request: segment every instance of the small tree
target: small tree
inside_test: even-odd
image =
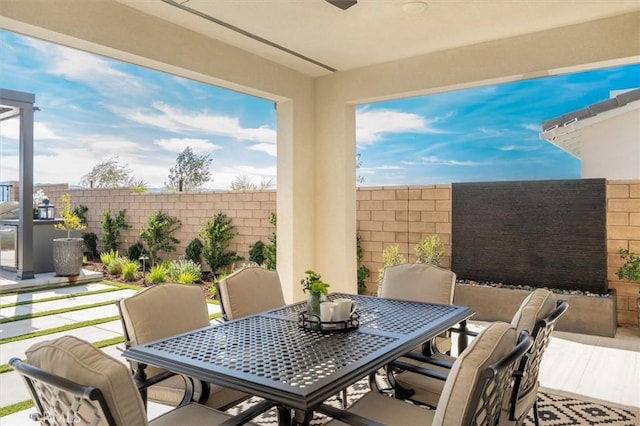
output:
[[[165,187],[182,192],[187,192],[192,189],[196,188],[207,182],[211,179],[211,173],[209,169],[212,159],[207,155],[198,155],[193,153],[190,147],[186,147],[184,151],[178,155],[175,166],[170,169],[169,179],[169,183],[165,183]]]
[[[415,247],[416,263],[423,263],[440,266],[442,258],[443,258],[445,253],[443,245],[440,239],[437,235],[432,235],[420,241]]]
[[[171,216],[162,211],[158,211],[148,218],[147,227],[143,227],[140,231],[140,236],[150,257],[150,265],[155,265],[158,260],[158,252],[174,252],[179,241],[173,235],[181,226],[181,220]]]
[[[203,240],[203,257],[211,269],[214,274],[238,260],[243,259],[234,251],[228,251],[229,243],[237,233],[231,223],[231,219],[221,212],[215,215],[214,220],[208,220],[200,234]]]
[[[382,255],[383,261],[383,268],[379,269],[378,282],[378,286],[380,286],[384,275],[384,271],[386,267],[391,266],[402,264],[406,262],[405,257],[399,251],[399,246],[397,245],[387,246],[383,251]]]
[[[276,263],[277,245],[277,234],[275,230],[269,238],[269,243],[265,244],[263,248],[264,262],[264,268],[271,270],[276,270],[277,262]],[[269,218],[269,222],[273,225],[277,227],[277,213],[272,212]]]
[[[190,260],[195,263],[201,264],[201,260],[203,248],[203,244],[199,238],[194,238],[187,246],[185,250],[185,259]]]
[[[72,230],[82,230],[86,228],[86,225],[83,224],[78,216],[74,214],[71,205],[71,195],[67,193],[62,196],[63,206],[63,212],[62,214],[63,222],[55,225],[55,229],[63,230],[67,230],[67,238],[70,238],[70,234]]]
[[[118,251],[119,243],[120,230],[129,228],[130,226],[126,224],[125,219],[126,210],[121,210],[116,217],[112,217],[110,209],[103,213],[103,218],[101,221],[101,225],[104,232],[102,239],[103,251]]]
[[[132,170],[127,168],[126,165],[122,166],[117,161],[117,157],[113,157],[97,165],[87,174],[82,177],[80,182],[84,187],[95,188],[114,188],[127,186],[132,180],[131,176]]]
[[[272,189],[274,186],[273,179],[263,179],[258,183],[253,182],[251,178],[243,174],[241,174],[234,179],[231,185],[231,191],[248,191],[265,190]]]

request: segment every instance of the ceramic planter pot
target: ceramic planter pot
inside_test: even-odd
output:
[[[84,240],[81,238],[58,238],[53,240],[53,251],[54,269],[56,276],[72,276],[79,275],[82,268],[82,262],[84,251]]]

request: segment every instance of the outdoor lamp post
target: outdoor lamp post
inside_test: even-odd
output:
[[[146,286],[146,277],[145,273],[146,273],[145,261],[149,259],[149,257],[145,255],[143,255],[138,259],[142,261],[143,282]]]
[[[46,220],[53,220],[55,217],[55,209],[54,205],[50,203],[49,199],[45,198],[42,202],[42,204],[38,205],[38,218]]]

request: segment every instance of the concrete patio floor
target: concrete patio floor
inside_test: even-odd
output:
[[[608,338],[561,332],[555,332],[541,366],[540,378],[541,388],[594,401],[602,401],[622,406],[640,408],[640,388],[638,380],[640,376],[640,329],[620,327],[615,338]],[[115,304],[109,304],[103,307],[80,310],[28,320],[12,322],[0,325],[0,338],[24,334],[32,331],[51,328],[58,325],[118,315]],[[119,320],[48,335],[2,344],[0,350],[0,364],[5,364],[12,356],[24,357],[25,350],[34,343],[68,334],[72,334],[89,341],[94,342],[120,336],[122,332]],[[117,290],[104,293],[60,299],[54,301],[24,304],[11,308],[7,307],[0,309],[0,319],[20,314],[83,305],[88,302],[117,300],[134,293],[134,290]],[[89,292],[108,288],[108,284],[88,283],[61,288],[36,290],[17,295],[0,294],[0,306],[20,300],[36,301],[48,297]],[[14,372],[0,373],[0,406],[6,406],[29,399],[29,394],[20,377]],[[0,419],[0,424],[7,426],[32,424],[27,415],[35,410],[31,408]],[[102,349],[107,353],[125,362],[115,345]],[[162,406],[150,405],[150,417],[157,416],[168,408]],[[220,311],[218,305],[209,304],[210,314]]]

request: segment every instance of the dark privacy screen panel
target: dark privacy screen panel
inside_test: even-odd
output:
[[[607,292],[606,269],[606,185],[605,179],[584,179],[580,180],[531,181],[476,183],[453,183],[452,188],[452,269],[459,278],[546,287],[602,293]]]

